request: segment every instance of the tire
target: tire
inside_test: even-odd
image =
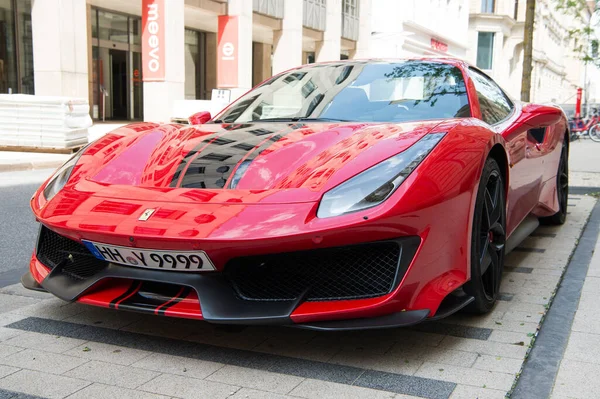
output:
[[[590,128],[588,132],[590,139],[591,139],[596,142],[600,142],[600,124],[596,124],[591,127]]]
[[[560,159],[557,174],[556,190],[559,203],[559,211],[552,216],[540,218],[540,223],[546,225],[561,225],[565,223],[567,214],[569,183],[568,168],[568,148],[567,143],[563,141]]]
[[[486,162],[479,184],[474,212],[471,242],[471,279],[462,287],[465,293],[476,298],[465,310],[475,313],[481,314],[489,312],[493,307],[498,297],[504,264],[504,247],[506,240],[506,224],[505,187],[500,167],[494,158],[489,158]]]

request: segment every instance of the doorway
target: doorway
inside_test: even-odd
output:
[[[112,107],[112,118],[118,120],[124,120],[128,119],[127,98],[127,80],[128,75],[127,70],[127,51],[111,49],[109,52],[111,67],[111,85]]]

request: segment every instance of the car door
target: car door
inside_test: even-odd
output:
[[[529,130],[529,126],[518,123],[521,112],[521,104],[514,104],[506,94],[490,77],[471,67],[469,73],[473,81],[478,97],[482,120],[490,125],[498,134],[502,134],[505,139],[509,162],[509,187],[507,201],[507,233],[510,234],[527,215],[538,202],[541,177],[538,164],[541,162],[542,148],[539,143]]]

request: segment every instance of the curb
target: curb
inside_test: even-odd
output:
[[[63,165],[66,160],[54,160],[52,161],[28,162],[23,162],[12,164],[0,164],[0,172],[9,172],[29,170],[50,169],[54,169],[58,168]]]

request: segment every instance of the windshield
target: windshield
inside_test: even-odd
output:
[[[460,117],[470,117],[470,111],[463,76],[459,68],[445,63],[414,61],[395,63],[354,62],[310,65],[275,76],[242,97],[215,119],[215,123],[244,123],[256,121],[293,121],[307,119],[343,121],[378,122],[399,122]]]

